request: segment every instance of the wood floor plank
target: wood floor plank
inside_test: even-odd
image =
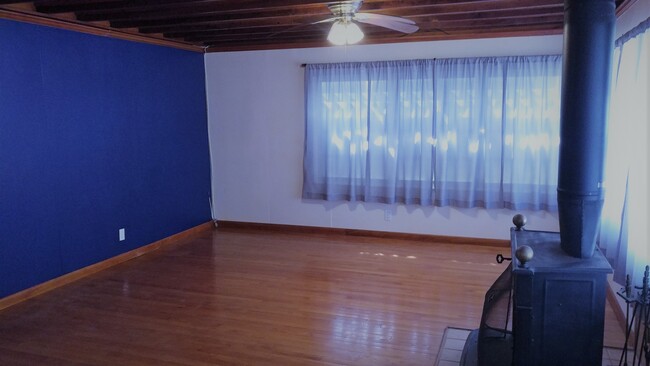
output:
[[[505,248],[388,239],[219,229],[132,260],[6,309],[0,312],[0,365],[343,365],[432,365],[435,360],[445,327],[475,328],[479,325],[484,293],[506,266],[494,263],[494,256]],[[605,341],[608,346],[622,345],[622,334],[608,306]]]

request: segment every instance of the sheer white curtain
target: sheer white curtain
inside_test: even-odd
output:
[[[613,84],[610,107],[610,115],[608,127],[608,146],[606,160],[606,193],[601,224],[601,229],[599,245],[615,268],[615,280],[620,283],[624,282],[625,274],[630,274],[639,281],[645,265],[650,263],[648,212],[648,172],[649,152],[648,148],[650,116],[650,18],[617,41],[614,56]]]
[[[533,57],[514,57],[307,65],[305,75],[306,97],[306,129],[303,198],[416,204],[444,206],[556,210],[557,150],[559,143],[559,113],[561,62],[559,55]]]
[[[435,205],[441,206],[502,208],[555,211],[557,207],[556,197],[559,137],[559,115],[561,76],[561,56],[544,56],[540,57],[517,57],[437,60],[435,70],[436,114],[434,119],[436,144],[435,157]]]
[[[391,203],[397,202],[431,204],[433,168],[432,163],[432,145],[425,139],[432,136],[433,86],[433,61],[416,61],[306,65],[306,137],[305,148],[303,197],[313,199],[360,201]]]

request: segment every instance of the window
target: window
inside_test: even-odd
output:
[[[650,248],[648,244],[648,165],[650,152],[647,145],[649,133],[650,117],[650,108],[648,104],[650,97],[650,18],[617,40],[613,60],[612,86],[608,132],[605,176],[606,180],[606,187],[599,242],[600,247],[615,268],[614,279],[624,285],[626,273],[631,276],[635,285],[640,283],[646,265],[650,263]]]
[[[544,56],[407,61],[306,65],[306,132],[303,197],[310,199],[341,200],[446,206],[556,210],[557,156],[559,141],[559,112],[561,65],[560,56]]]

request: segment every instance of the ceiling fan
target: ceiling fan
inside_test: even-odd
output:
[[[362,0],[356,0],[354,1],[342,1],[326,4],[334,17],[313,23],[314,24],[334,22],[327,38],[330,42],[336,45],[354,44],[363,39],[364,35],[360,28],[355,22],[373,25],[389,29],[408,34],[416,32],[419,28],[412,20],[394,16],[370,13],[357,13],[363,2]]]

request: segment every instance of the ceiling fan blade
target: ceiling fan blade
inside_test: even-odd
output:
[[[330,18],[315,22],[309,23],[312,24],[319,24],[333,22],[340,19],[337,17],[332,17],[334,18]]]
[[[355,20],[361,23],[369,24],[377,26],[394,30],[400,32],[409,34],[415,32],[420,29],[418,26],[402,22],[394,21],[389,19],[379,18],[365,18],[357,19],[355,16]]]
[[[387,21],[391,21],[404,23],[413,25],[417,24],[413,20],[401,17],[392,16],[380,14],[368,13],[357,13],[354,15],[354,19],[361,21],[369,19],[383,19]]]

